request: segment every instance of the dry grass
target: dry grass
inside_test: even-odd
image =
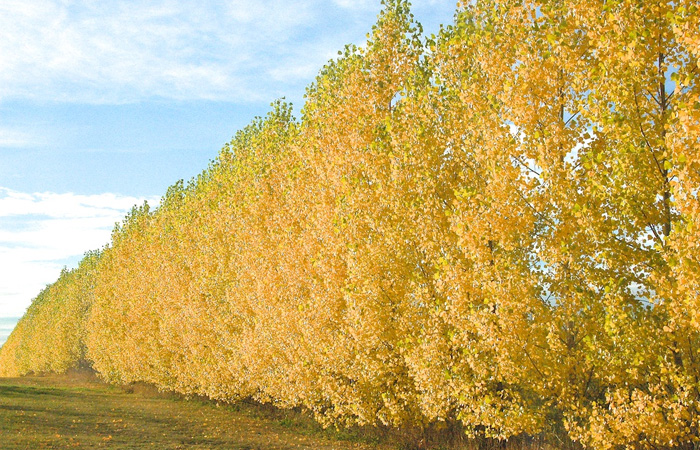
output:
[[[324,430],[309,416],[297,411],[280,410],[268,406],[243,402],[231,405],[219,405],[214,402],[197,398],[187,400],[178,395],[162,393],[145,384],[117,387],[101,383],[90,371],[78,371],[63,375],[51,375],[0,379],[0,450],[53,448],[176,449],[286,450],[291,449],[346,450],[352,449],[411,450],[570,450],[575,448],[568,445],[553,445],[537,438],[514,439],[507,443],[490,440],[468,440],[458,426],[435,430],[395,430],[371,428],[347,430]]]
[[[330,450],[379,448],[369,443],[337,436],[304,422],[303,418],[286,417],[280,412],[265,413],[264,409],[252,405],[218,406],[214,403],[195,400],[187,401],[177,396],[163,394],[144,386],[124,389],[103,384],[86,372],[62,375],[0,379],[0,447],[4,450],[53,448],[166,449],[237,449],[241,450],[304,449]]]

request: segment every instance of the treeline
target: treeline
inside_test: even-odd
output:
[[[700,14],[696,0],[632,0],[584,1],[480,0],[459,5],[453,24],[426,38],[403,0],[386,1],[365,47],[349,47],[325,67],[308,90],[300,121],[292,117],[290,105],[275,102],[271,112],[237,133],[207,170],[187,184],[172,185],[157,208],[134,207],[103,250],[91,254],[38,296],[0,352],[0,371],[6,375],[60,370],[88,364],[110,383],[145,381],[164,389],[225,400],[250,398],[284,407],[306,407],[324,424],[426,428],[461,427],[468,435],[504,439],[520,436],[562,436],[594,449],[698,448],[700,430]]]

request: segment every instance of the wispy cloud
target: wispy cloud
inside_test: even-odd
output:
[[[42,144],[38,139],[30,134],[22,131],[8,128],[0,128],[0,148],[22,148]]]
[[[142,100],[146,98],[201,99],[244,102],[270,99],[270,91],[286,88],[303,78],[304,84],[309,82],[310,67],[320,68],[328,54],[364,36],[367,31],[367,19],[376,15],[381,7],[379,0],[248,0],[183,2],[178,0],[157,0],[146,2],[135,2],[76,0],[3,0],[0,5],[0,98],[30,98],[42,100],[94,103],[122,103]],[[420,9],[436,0],[417,0],[414,4]]]
[[[123,102],[155,97],[252,101],[261,98],[273,76],[267,69],[278,63],[289,64],[286,55],[290,53],[310,24],[319,19],[323,9],[321,1],[257,0],[183,2],[172,0],[145,2],[33,0],[4,0],[0,6],[0,98],[17,97],[83,102]],[[326,40],[326,36],[316,34],[308,39],[312,44]]]
[[[157,205],[158,198],[147,199],[110,194],[94,195],[84,195],[49,193],[24,193],[0,187],[0,274],[0,310],[4,316],[20,316],[31,301],[46,284],[55,281],[64,265],[74,265],[86,251],[97,249],[108,243],[114,224],[122,219],[131,206],[147,201]]]

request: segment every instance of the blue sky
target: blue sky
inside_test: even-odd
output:
[[[55,280],[63,266],[74,267],[84,252],[107,244],[111,230],[131,206],[146,199],[155,204],[168,186],[180,179],[188,179],[202,171],[231,137],[255,116],[265,114],[271,101],[284,96],[300,110],[305,87],[310,84],[322,66],[347,44],[363,44],[381,8],[379,0],[202,0],[195,2],[156,0],[147,2],[80,0],[1,0],[0,5],[0,275],[0,317],[19,317],[42,287]],[[413,13],[429,34],[451,21],[457,1],[413,0]]]

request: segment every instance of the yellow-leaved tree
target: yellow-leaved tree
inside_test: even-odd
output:
[[[364,47],[349,46],[323,68],[308,90],[300,121],[293,118],[291,105],[276,101],[270,113],[241,130],[200,176],[171,186],[158,207],[137,206],[113,232],[111,243],[41,292],[0,352],[0,374],[13,375],[89,366],[113,383],[149,382],[163,389],[228,401],[244,398],[310,410],[323,425],[361,425],[410,430],[413,436],[450,436],[456,431],[478,439],[550,442],[554,445],[606,449],[695,448],[700,440],[700,300],[700,162],[700,12],[695,1],[474,0],[459,3],[454,22],[426,39],[406,0],[387,0]]]

